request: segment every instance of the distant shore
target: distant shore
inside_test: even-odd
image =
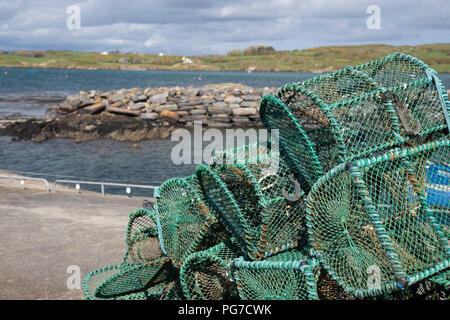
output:
[[[282,71],[322,73],[335,71],[347,65],[353,65],[369,61],[394,52],[400,52],[412,55],[422,60],[438,72],[450,73],[450,43],[413,46],[364,45],[356,46],[332,46],[290,51],[262,51],[234,50],[225,55],[202,55],[185,57],[177,55],[110,52],[41,51],[32,51],[22,50],[10,52],[0,52],[0,67],[42,68],[100,70],[201,70],[224,71],[245,71],[250,72],[269,71],[273,72]]]

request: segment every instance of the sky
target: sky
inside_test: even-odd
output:
[[[272,0],[268,1],[234,0],[124,0],[52,1],[0,0],[0,50],[10,51],[22,49],[41,50],[114,51],[148,53],[158,53],[183,55],[222,54],[234,49],[243,49],[253,45],[271,45],[277,50],[290,50],[332,45],[349,45],[379,43],[395,45],[413,45],[431,43],[450,43],[450,9],[449,0],[305,0]],[[379,9],[379,15],[369,9],[374,6]]]

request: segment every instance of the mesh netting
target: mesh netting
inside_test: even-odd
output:
[[[260,260],[275,253],[297,246],[300,240],[306,240],[305,214],[303,197],[304,193],[290,169],[277,153],[268,151],[263,153],[258,145],[246,146],[242,151],[247,155],[243,161],[237,161],[233,163],[221,163],[217,161],[220,157],[227,158],[223,154],[214,157],[212,167],[202,166],[197,167],[197,173],[207,201],[231,232],[247,249],[247,256],[253,260]],[[251,152],[254,148],[259,152]],[[231,153],[236,151],[231,149]]]
[[[237,293],[235,283],[232,279],[229,268],[232,261],[243,254],[236,240],[232,238],[207,250],[195,253],[186,258],[180,270],[180,277],[184,292],[187,299],[198,300],[222,300],[233,299],[237,297]]]
[[[300,251],[292,250],[275,255],[268,258],[263,261],[245,261],[241,258],[233,262],[232,273],[236,283],[240,298],[246,300],[318,300],[316,284],[314,276],[315,261],[308,260]]]
[[[177,178],[171,179],[163,183],[158,190],[155,208],[157,212],[158,225],[160,233],[160,239],[166,254],[171,258],[174,265],[180,267],[184,259],[189,255],[194,252],[205,249],[220,242],[224,236],[224,232],[221,231],[216,218],[210,211],[208,206],[204,202],[197,179],[194,175],[187,178]]]
[[[102,299],[94,294],[98,286],[106,280],[121,272],[122,265],[115,265],[109,267],[97,270],[91,272],[84,278],[83,283],[83,290],[85,294],[85,300],[95,300]],[[103,298],[106,299],[129,300],[158,300],[163,295],[166,285],[165,283],[160,283],[150,287],[145,290],[133,293],[125,294],[121,294],[110,296],[110,298]]]
[[[299,181],[303,180],[307,183],[306,192],[326,172],[340,163],[378,153],[382,153],[395,146],[425,143],[430,138],[430,134],[435,133],[434,138],[442,137],[448,129],[449,122],[448,111],[450,106],[446,92],[434,71],[417,59],[401,54],[395,54],[354,68],[347,67],[335,73],[311,79],[305,82],[285,85],[277,93],[278,98],[273,96],[265,96],[261,104],[261,118],[267,129],[279,129],[280,151],[295,172]]]
[[[340,165],[328,173],[315,184],[308,197],[307,215],[311,243],[315,251],[333,278],[347,291],[360,296],[377,294],[398,289],[419,281],[449,266],[449,246],[445,231],[448,227],[448,206],[446,219],[437,219],[434,213],[443,209],[443,199],[448,199],[450,191],[448,181],[439,180],[441,184],[435,184],[434,178],[439,177],[429,169],[434,165],[449,169],[449,140],[445,139],[414,148],[398,150],[376,157]],[[432,188],[437,188],[442,192],[438,194],[428,192]]]
[[[145,263],[162,257],[163,255],[159,244],[157,228],[155,221],[154,212],[146,209],[138,209],[130,214],[127,230],[126,240],[127,250],[122,262],[122,264],[126,264],[131,265]]]

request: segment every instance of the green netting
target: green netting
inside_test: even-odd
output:
[[[240,298],[246,300],[318,300],[316,283],[313,269],[317,267],[314,260],[308,260],[301,251],[292,250],[269,257],[263,261],[245,261],[242,257],[234,261],[232,270],[233,278],[235,279]]]
[[[207,250],[195,253],[186,258],[180,270],[180,278],[185,297],[191,300],[223,300],[234,299],[238,297],[235,284],[231,277],[230,270],[229,270],[231,262],[243,254],[242,250],[235,239],[232,238]]]
[[[120,296],[143,292],[157,285],[165,282],[172,277],[173,270],[172,269],[169,258],[162,258],[139,265],[129,266],[122,266],[120,271],[108,278],[97,286],[94,293],[95,297],[106,299],[114,298]]]
[[[248,257],[253,260],[259,260],[276,253],[297,246],[299,241],[306,241],[304,194],[290,169],[277,153],[268,151],[263,156],[261,152],[252,152],[251,149],[259,149],[258,144],[244,148],[244,153],[248,155],[242,162],[238,161],[231,163],[218,163],[219,156],[213,157],[214,161],[211,167],[205,166],[199,166],[196,171],[208,204],[216,213],[223,223],[246,249]],[[234,153],[235,149],[229,152]]]
[[[165,253],[171,258],[172,262],[176,267],[180,267],[184,259],[193,252],[203,250],[222,241],[226,233],[222,231],[217,219],[210,211],[209,207],[205,203],[196,176],[191,176],[187,178],[177,178],[171,179],[163,183],[158,189],[158,194],[155,207],[160,235],[160,240],[163,246]]]
[[[293,169],[299,181],[304,180],[307,185],[303,190],[308,191],[319,178],[339,163],[387,151],[393,147],[407,144],[416,145],[428,141],[434,132],[433,139],[441,137],[448,131],[449,122],[448,111],[450,105],[446,92],[437,76],[436,72],[417,59],[401,54],[395,54],[354,68],[350,67],[328,75],[317,77],[302,83],[294,83],[283,86],[277,93],[278,98],[273,96],[265,96],[262,101],[260,111],[263,124],[271,130],[279,129],[280,149],[283,157]]]
[[[307,217],[310,239],[314,251],[332,277],[347,291],[357,296],[374,295],[393,291],[419,281],[449,267],[449,245],[445,230],[448,234],[448,216],[450,212],[448,202],[450,190],[448,175],[450,164],[449,150],[450,142],[448,138],[413,148],[398,150],[379,156],[342,164],[329,172],[316,183],[308,196]],[[442,172],[437,173],[433,168],[440,168],[446,174],[446,178],[442,180]],[[439,220],[434,213],[439,211],[442,215]]]
[[[98,286],[106,280],[121,272],[123,265],[115,265],[90,272],[83,280],[83,290],[85,294],[85,300],[97,300],[101,299],[94,294]],[[166,285],[165,283],[159,283],[144,290],[139,292],[120,295],[115,295],[111,297],[111,299],[124,300],[159,300],[162,295],[163,295]]]
[[[145,263],[162,257],[163,253],[159,244],[157,228],[155,220],[154,212],[146,209],[138,209],[130,214],[129,221],[127,227],[126,241],[127,249],[126,253],[123,259],[122,264],[132,265]]]

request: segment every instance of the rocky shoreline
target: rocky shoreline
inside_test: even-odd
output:
[[[67,97],[65,101],[48,109],[46,119],[17,119],[6,121],[0,121],[0,135],[12,136],[14,140],[29,140],[37,142],[41,142],[51,138],[71,138],[77,141],[86,141],[101,138],[135,142],[151,139],[166,139],[174,129],[181,127],[192,128],[195,122],[201,122],[204,128],[237,128],[260,127],[259,106],[262,96],[275,93],[276,88],[253,88],[239,84],[223,84],[221,85],[208,85],[201,87],[174,87],[121,89],[116,91],[97,91],[81,92],[77,95]]]

